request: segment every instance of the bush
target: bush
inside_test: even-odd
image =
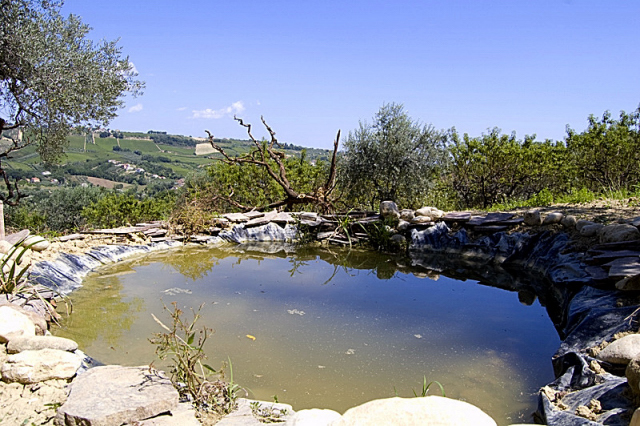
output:
[[[122,194],[114,193],[110,193],[85,207],[82,211],[82,215],[90,225],[98,227],[109,228],[126,225],[131,225],[142,222],[166,218],[173,207],[172,203],[168,199],[152,198],[148,198],[143,200],[139,200],[131,193]]]

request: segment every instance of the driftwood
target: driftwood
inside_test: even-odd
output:
[[[247,124],[241,119],[234,116],[234,120],[247,129],[248,136],[256,147],[245,155],[234,157],[229,156],[221,147],[214,142],[214,136],[207,129],[208,139],[211,146],[223,156],[222,161],[228,164],[252,164],[262,167],[267,173],[284,191],[285,195],[284,199],[276,201],[264,206],[245,206],[233,199],[233,192],[225,197],[220,197],[230,204],[243,211],[258,210],[268,210],[285,207],[289,210],[296,204],[313,204],[318,206],[326,213],[334,210],[332,194],[336,186],[336,180],[337,154],[340,136],[339,129],[334,144],[332,159],[327,180],[323,185],[317,188],[310,194],[303,193],[296,191],[288,180],[284,160],[284,152],[277,150],[274,146],[280,146],[274,132],[261,116],[261,120],[270,135],[270,141],[263,143],[255,139],[251,132],[251,124]]]

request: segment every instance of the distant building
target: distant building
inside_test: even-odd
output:
[[[28,180],[32,183],[39,183],[41,182],[40,178],[36,177],[34,177]]]
[[[51,172],[49,171],[43,171],[42,174],[43,176],[47,176],[51,175]]]

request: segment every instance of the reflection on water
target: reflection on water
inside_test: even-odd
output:
[[[423,377],[443,383],[447,396],[469,401],[493,416],[500,425],[530,420],[530,413],[535,410],[537,389],[553,379],[550,359],[559,344],[557,333],[535,294],[522,289],[517,293],[436,275],[424,269],[398,268],[399,261],[382,254],[363,251],[304,249],[287,255],[282,251],[266,255],[240,247],[233,249],[187,249],[158,254],[106,268],[88,277],[83,288],[72,294],[75,311],[55,334],[74,338],[87,353],[103,362],[130,365],[147,364],[154,360],[153,348],[146,340],[159,329],[149,313],[166,318],[162,307],[176,301],[181,309],[197,308],[204,301],[200,323],[216,329],[206,350],[212,365],[231,358],[235,380],[250,390],[252,397],[271,400],[274,395],[298,409],[319,407],[342,411],[369,400],[397,395],[408,396],[421,391]]]

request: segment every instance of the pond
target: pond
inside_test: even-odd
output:
[[[187,248],[150,255],[103,268],[87,276],[83,287],[70,295],[74,311],[53,334],[77,340],[81,349],[104,364],[145,365],[155,360],[154,348],[147,339],[161,328],[152,320],[151,312],[168,323],[168,314],[162,309],[175,301],[186,312],[203,304],[200,323],[216,330],[206,346],[209,362],[213,367],[230,358],[235,380],[249,391],[252,398],[287,402],[297,410],[308,408],[330,408],[339,412],[372,399],[411,395],[422,390],[423,378],[443,384],[446,396],[468,401],[484,410],[501,425],[529,421],[537,405],[537,389],[553,380],[551,357],[559,346],[560,339],[544,307],[533,297],[521,304],[516,293],[466,280],[448,278],[419,267],[397,268],[397,259],[380,253],[353,249],[300,249],[287,254],[283,251],[271,254],[231,248]],[[440,389],[434,385],[429,394],[441,394]]]

